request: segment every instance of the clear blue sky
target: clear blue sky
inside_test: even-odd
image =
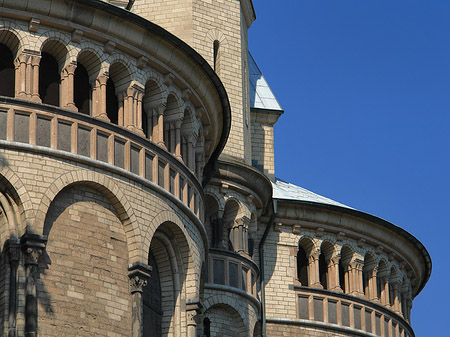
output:
[[[385,219],[407,230],[423,243],[430,253],[433,263],[432,276],[424,290],[414,300],[412,323],[416,336],[449,337],[448,319],[450,312],[449,214],[450,170],[450,0],[294,0],[284,1],[254,0],[257,18],[249,32],[249,49],[285,112],[275,127],[275,148],[276,176],[358,209]]]

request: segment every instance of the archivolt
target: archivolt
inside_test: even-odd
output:
[[[81,170],[65,173],[55,180],[44,194],[40,204],[37,210],[34,232],[39,233],[43,233],[45,218],[51,203],[58,194],[65,188],[71,185],[78,184],[83,184],[89,186],[94,186],[96,190],[108,198],[113,206],[116,210],[123,225],[127,238],[128,247],[136,247],[141,238],[136,234],[139,232],[137,220],[133,210],[125,195],[113,180],[103,175],[90,171]],[[136,249],[129,249],[129,258],[131,263],[135,259]]]

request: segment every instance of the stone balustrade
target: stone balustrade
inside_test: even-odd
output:
[[[346,330],[351,333],[363,336],[402,337],[413,337],[414,333],[407,321],[397,314],[383,306],[367,300],[349,295],[337,293],[320,289],[316,289],[298,286],[294,286],[295,293],[297,297],[297,324],[304,325],[316,325],[320,327],[324,324],[328,326],[334,326],[338,331]]]
[[[248,258],[234,252],[217,249],[210,249],[208,256],[208,274],[206,278],[207,283],[222,285],[239,289],[246,292],[256,298],[256,281],[259,274],[259,270],[256,264]]]
[[[24,147],[24,151],[44,152],[58,157],[70,156],[70,159],[94,166],[99,166],[105,169],[140,179],[154,187],[158,186],[183,203],[198,217],[202,214],[203,194],[202,188],[197,178],[193,173],[180,159],[147,139],[116,125],[79,113],[56,107],[13,98],[2,97],[0,104],[0,147]]]

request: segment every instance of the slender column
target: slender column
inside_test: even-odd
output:
[[[41,56],[39,55],[33,55],[31,58],[31,66],[29,70],[29,71],[32,75],[31,92],[30,91],[32,101],[34,101],[40,103],[41,99],[39,95],[39,71]]]
[[[17,309],[16,305],[17,301],[17,270],[19,262],[20,256],[20,239],[9,239],[6,243],[10,266],[10,276],[9,297],[8,320],[8,337],[16,337],[16,321]]]
[[[382,285],[381,288],[381,303],[386,306],[389,306],[389,287],[388,276],[386,275],[381,278]]]
[[[166,147],[164,141],[164,113],[166,105],[162,104],[157,107],[154,108],[154,117],[156,114],[156,128],[154,128],[154,132],[153,136],[155,136],[155,132],[156,133],[156,137],[154,137],[154,140],[159,146],[165,149],[166,149]]]
[[[368,298],[372,301],[377,301],[377,275],[377,267],[374,267],[371,271],[369,276],[368,283],[369,292],[369,296]]]
[[[218,213],[217,226],[217,240],[218,248],[225,249],[226,247],[223,238],[223,230],[224,232],[223,223],[223,211],[219,211]]]
[[[350,273],[351,273],[350,278],[350,293],[353,295],[359,296],[363,296],[364,294],[362,289],[363,281],[363,262],[359,260],[354,260],[349,263]]]
[[[77,111],[74,101],[74,75],[76,68],[76,64],[73,63],[66,66],[63,70],[61,74],[62,85],[61,100],[61,106],[70,110]]]
[[[336,292],[342,292],[342,290],[339,283],[339,266],[340,256],[335,256],[331,258],[330,259],[328,266],[329,285],[329,289]]]
[[[188,163],[187,164],[188,168],[194,171],[195,169],[194,150],[193,145],[194,141],[194,137],[191,135],[190,134],[187,138],[187,159]]]
[[[181,129],[182,121],[178,119],[178,120],[175,121],[175,156],[180,160],[182,160],[181,151]]]
[[[323,288],[319,280],[319,261],[320,251],[316,251],[313,253],[308,257],[309,263],[308,268],[309,266],[309,279],[310,277],[309,284],[314,288]]]
[[[393,283],[394,301],[393,309],[397,314],[401,315],[400,298],[400,284],[399,282],[395,282],[396,283]]]
[[[196,302],[192,303],[188,303],[186,304],[186,308],[187,320],[186,318],[187,326],[187,336],[190,337],[195,337],[197,336],[196,332],[197,328],[197,317],[201,314],[201,310],[202,306],[199,302]]]
[[[175,140],[176,136],[175,133],[175,122],[173,121],[169,123],[169,134],[170,142],[169,140],[170,147],[169,151],[173,154],[175,154],[175,146],[176,148]]]
[[[128,274],[130,281],[130,290],[132,297],[132,330],[131,337],[143,337],[143,295],[143,289],[147,284],[147,280],[149,279],[152,267],[138,262],[129,266],[128,270],[130,274]]]
[[[129,105],[125,103],[127,103],[127,94],[125,91],[117,94],[118,102],[118,125],[120,126],[124,126],[128,123],[127,119],[129,118],[129,114],[127,113],[127,109]]]
[[[108,76],[104,75],[102,75],[97,78],[96,82],[95,93],[96,98],[95,107],[96,107],[93,114],[93,117],[104,120],[109,121],[109,119],[106,112],[106,86],[108,78]]]
[[[143,90],[137,92],[137,97],[135,103],[136,106],[135,111],[137,124],[135,128],[135,132],[136,132],[142,136],[145,137],[145,135],[143,129],[142,114],[143,116],[143,102],[142,104],[144,93],[144,89],[141,89]]]
[[[15,97],[20,98],[25,98],[26,96],[25,85],[25,76],[26,62],[24,54],[20,54],[15,60]]]
[[[22,236],[21,241],[22,248],[24,252],[24,261],[26,273],[25,322],[25,337],[37,337],[37,291],[38,265],[38,261],[45,248],[47,240],[47,236],[26,233]]]

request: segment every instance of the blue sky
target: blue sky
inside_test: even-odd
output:
[[[285,112],[275,127],[275,148],[276,176],[358,209],[385,219],[407,230],[423,243],[430,253],[433,263],[432,276],[426,287],[414,300],[412,323],[416,336],[448,336],[450,262],[448,252],[450,233],[449,227],[450,155],[450,1],[434,0],[339,0],[298,0],[282,1],[254,0],[257,18],[249,32],[249,49]]]

